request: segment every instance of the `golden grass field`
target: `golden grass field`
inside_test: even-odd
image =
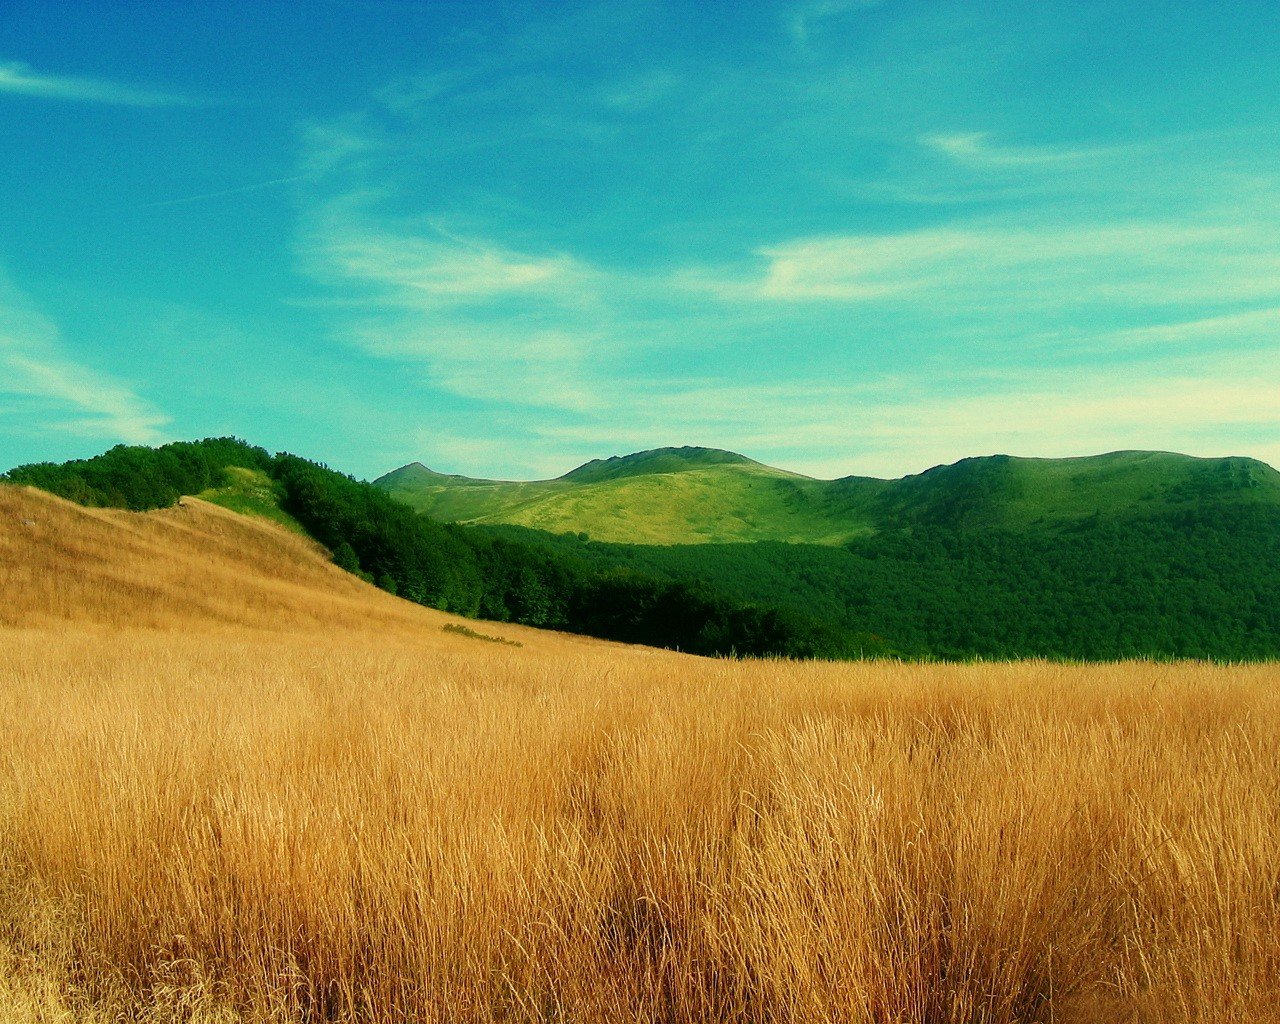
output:
[[[934,666],[711,661],[486,623],[473,628],[522,643],[503,646],[441,629],[450,617],[403,603],[339,572],[303,539],[200,502],[146,516],[82,509],[27,489],[0,491],[0,1021],[872,1022],[890,1024],[1280,1021],[1280,668],[1183,664]]]

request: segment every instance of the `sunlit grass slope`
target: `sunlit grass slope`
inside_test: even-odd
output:
[[[894,481],[852,476],[826,482],[778,470],[731,453],[699,448],[664,449],[590,463],[555,480],[527,482],[488,481],[438,474],[415,462],[375,481],[392,495],[439,519],[476,523],[506,523],[555,532],[584,532],[596,540],[657,544],[720,543],[763,540],[831,544],[919,522],[935,525],[1028,528],[1066,524],[1094,516],[1152,513],[1211,501],[1280,503],[1280,472],[1251,459],[1196,459],[1171,453],[1121,452],[1081,459],[1024,459],[1001,456],[967,460]]]
[[[279,631],[328,629],[425,635],[434,644],[463,649],[473,646],[457,636],[440,635],[444,624],[461,620],[392,597],[333,565],[327,552],[311,541],[255,516],[242,515],[193,497],[173,508],[145,513],[86,508],[33,488],[0,486],[0,627],[223,631],[245,629]],[[550,636],[559,644],[592,643],[504,624],[490,629],[531,641]]]
[[[705,540],[812,539],[816,534],[836,541],[848,531],[847,525],[833,524],[814,503],[819,482],[769,467],[730,453],[704,449],[666,449],[589,463],[556,480],[525,482],[485,481],[437,474],[415,463],[375,481],[394,496],[441,520],[483,523],[510,523],[553,532],[586,532],[596,540],[630,539],[642,543],[694,543]]]
[[[963,666],[713,661],[485,623],[447,631],[448,616],[404,603],[340,572],[304,538],[201,501],[146,515],[84,509],[33,490],[0,489],[0,1022],[559,1022],[955,1024],[1267,1023],[1280,1020],[1280,678],[1276,666],[979,664]]]

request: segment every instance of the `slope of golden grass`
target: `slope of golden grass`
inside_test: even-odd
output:
[[[482,625],[528,642],[518,649],[443,632],[445,620],[339,577],[312,549],[272,527],[252,558],[212,553],[258,527],[198,506],[135,518],[38,502],[104,541],[13,539],[25,526],[0,519],[0,567],[11,626],[0,631],[0,1021],[120,1021],[845,1022],[935,1024],[1280,1021],[1280,674],[1274,667],[817,664],[713,662]],[[92,576],[41,597],[47,578],[15,569],[14,556]]]
[[[441,632],[442,624],[464,621],[396,598],[335,567],[320,546],[277,525],[189,497],[176,507],[143,514],[82,507],[33,488],[0,486],[0,627],[181,630],[207,632],[247,627],[275,632],[329,630],[411,635],[444,649],[471,650],[476,641]],[[595,645],[589,640],[496,623],[487,632],[537,646]]]

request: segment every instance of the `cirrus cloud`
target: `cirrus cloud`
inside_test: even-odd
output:
[[[7,415],[23,419],[22,426],[73,433],[90,438],[141,444],[160,442],[171,418],[125,383],[66,356],[55,325],[0,276],[0,393],[19,400]]]
[[[139,107],[187,106],[194,103],[191,99],[172,93],[150,90],[85,76],[48,74],[34,70],[27,63],[11,62],[0,62],[0,92],[47,99]]]

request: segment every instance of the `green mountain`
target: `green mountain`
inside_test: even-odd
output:
[[[373,481],[393,497],[438,520],[476,525],[508,524],[555,533],[586,533],[592,540],[645,544],[684,544],[759,541],[841,545],[876,534],[923,527],[1027,529],[1058,528],[1097,517],[1146,515],[1199,507],[1206,503],[1280,505],[1280,472],[1251,458],[1202,459],[1164,452],[1120,452],[1074,459],[1038,459],[997,456],[968,459],[893,481],[862,477],[820,480],[770,467],[734,453],[704,448],[665,448],[590,462],[553,480],[522,482],[482,480],[436,473],[416,462]]]

